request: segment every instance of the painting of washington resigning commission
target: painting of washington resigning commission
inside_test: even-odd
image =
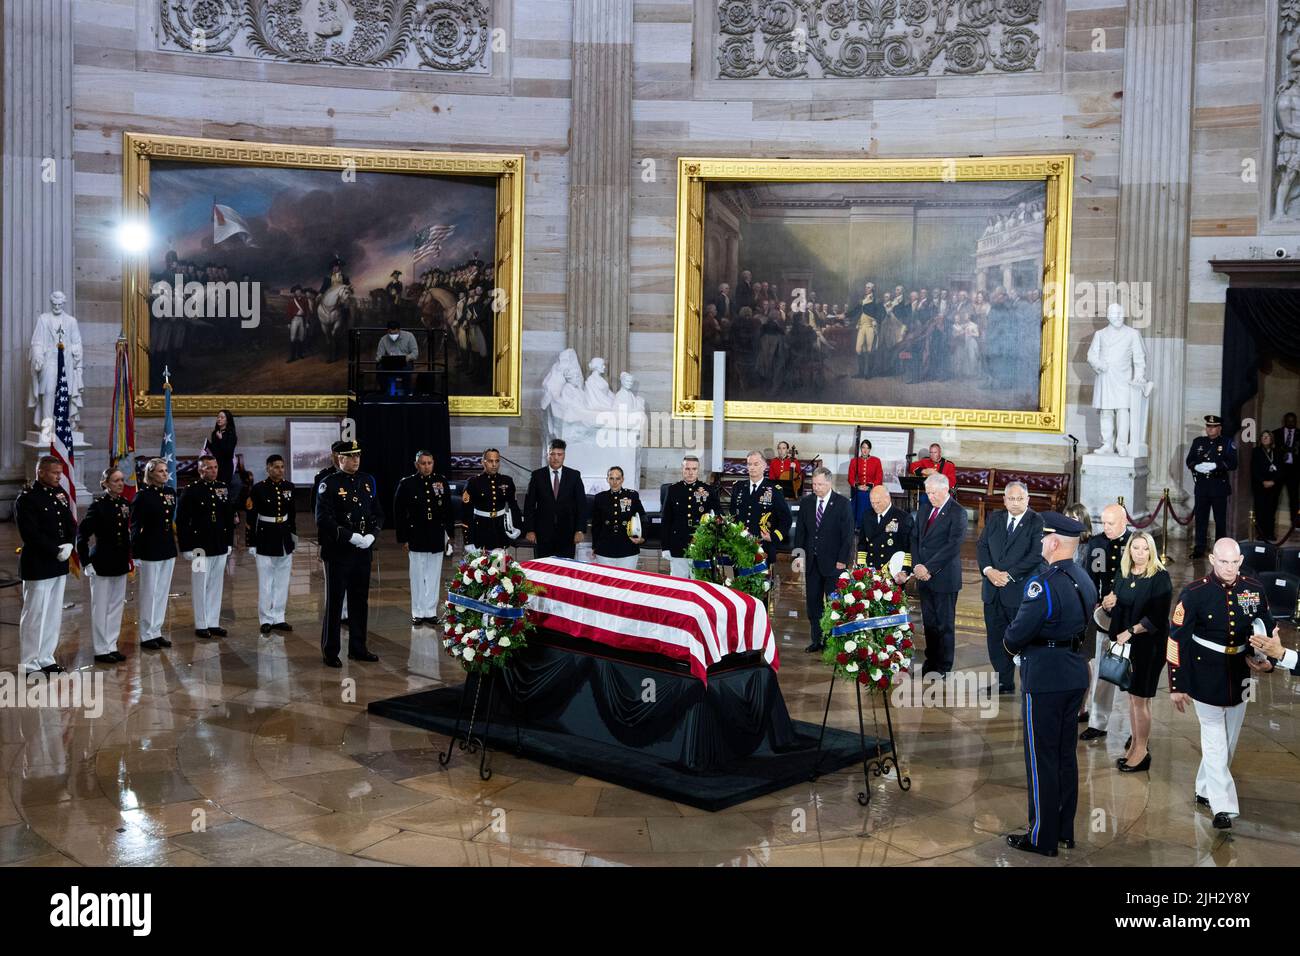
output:
[[[1061,358],[1051,340],[1055,302],[1044,303],[1045,272],[1060,267],[1060,249],[1049,250],[1048,227],[1060,196],[1050,196],[1048,178],[962,179],[953,160],[946,176],[885,181],[721,179],[704,176],[699,297],[699,399],[712,395],[713,352],[727,351],[726,413],[730,416],[821,420],[848,415],[860,421],[926,421],[985,427],[1050,427]]]
[[[507,349],[510,276],[498,276],[498,177],[395,171],[372,168],[386,153],[333,150],[319,169],[302,164],[242,164],[153,157],[147,169],[149,248],[142,309],[136,315],[147,343],[148,393],[158,396],[166,367],[178,404],[215,396],[235,408],[241,396],[275,397],[288,411],[297,397],[343,396],[347,390],[349,334],[353,328],[381,329],[393,318],[415,333],[423,351],[429,341],[425,329],[446,333],[449,390],[465,411],[490,412],[489,403],[512,391],[501,382],[511,376],[493,360]],[[238,296],[218,295],[193,308],[176,290],[193,284],[238,289]],[[362,346],[370,353],[380,333],[374,333]],[[446,157],[454,168],[455,154],[423,154]],[[213,315],[212,301],[224,307]]]

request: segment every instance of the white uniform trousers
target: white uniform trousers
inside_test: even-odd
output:
[[[222,554],[217,556],[207,556],[207,570],[202,572],[192,572],[192,604],[196,629],[201,630],[220,626],[220,614],[224,583],[224,575],[228,554]]]
[[[639,558],[639,553],[634,555],[623,557],[615,557],[596,555],[594,557],[596,564],[630,569],[636,569]]]
[[[1088,727],[1105,732],[1117,705],[1121,713],[1128,713],[1128,693],[1120,690],[1115,684],[1099,679],[1100,663],[1110,639],[1108,635],[1098,631],[1095,638],[1096,644],[1092,670],[1092,692]]]
[[[438,595],[444,555],[442,551],[434,552],[420,552],[412,551],[408,553],[409,561],[409,578],[411,597],[411,614],[413,618],[438,618]]]
[[[1239,815],[1238,797],[1230,768],[1245,717],[1246,701],[1230,707],[1208,704],[1193,700],[1200,725],[1202,758],[1197,773],[1195,785],[1196,794],[1208,799],[1212,813],[1225,812],[1233,816]]]
[[[176,559],[170,558],[162,561],[136,560],[136,568],[138,576],[138,612],[139,638],[141,642],[161,637],[166,614],[171,583]]]
[[[692,579],[693,577],[691,559],[684,557],[680,558],[674,557],[670,559],[670,574],[679,578]]]
[[[97,656],[117,651],[126,596],[127,574],[107,576],[97,574],[88,577],[90,596],[90,610],[93,651]]]
[[[277,624],[285,622],[286,609],[292,560],[292,554],[277,556],[265,556],[259,553],[255,557],[258,580],[258,610],[259,624]]]
[[[23,604],[20,617],[20,657],[22,670],[27,674],[55,664],[54,653],[57,647],[61,625],[62,607],[67,578],[67,574],[49,578],[22,582]]]

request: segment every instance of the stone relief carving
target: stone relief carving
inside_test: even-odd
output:
[[[718,0],[718,33],[715,39],[718,79],[779,78],[855,78],[1027,73],[1041,71],[1040,54],[1043,27],[1040,18],[1042,0]]]
[[[1271,165],[1271,215],[1273,220],[1294,220],[1300,217],[1300,196],[1296,187],[1300,185],[1300,75],[1300,37],[1296,34],[1300,27],[1300,0],[1278,0],[1278,48],[1277,65],[1274,76],[1275,90],[1270,106],[1273,110],[1273,157]]]
[[[198,54],[269,59],[288,62],[484,74],[490,72],[491,0],[158,0],[159,20],[158,49]]]

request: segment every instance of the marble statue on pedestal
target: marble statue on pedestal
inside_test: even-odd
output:
[[[65,311],[66,297],[61,291],[55,291],[49,296],[50,310],[38,316],[29,351],[32,385],[28,405],[34,409],[33,424],[40,430],[41,440],[46,444],[52,437],[54,408],[57,389],[58,346],[61,342],[64,347],[65,373],[69,395],[69,418],[74,431],[78,428],[82,403],[83,379],[82,361],[83,357],[82,342],[76,318]]]
[[[1101,455],[1138,456],[1146,436],[1146,416],[1147,402],[1154,385],[1146,380],[1146,357],[1140,334],[1132,327],[1125,325],[1125,311],[1122,305],[1114,303],[1109,306],[1107,316],[1108,325],[1094,334],[1088,353],[1088,362],[1096,374],[1092,405],[1100,411],[1102,444],[1095,452]]]
[[[620,389],[616,395],[611,389],[606,378],[607,367],[604,358],[594,357],[588,364],[589,375],[583,380],[580,362],[574,349],[564,349],[543,379],[541,405],[543,416],[543,450],[555,439],[563,439],[567,445],[566,464],[579,469],[590,494],[606,489],[605,473],[610,465],[619,465],[625,471],[625,488],[638,489],[642,449],[647,423],[644,399],[635,394],[636,379],[626,371],[620,375]]]

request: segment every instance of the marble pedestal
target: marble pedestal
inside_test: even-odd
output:
[[[1147,457],[1141,457],[1088,453],[1081,458],[1080,499],[1095,519],[1100,517],[1101,509],[1122,497],[1129,514],[1136,516],[1144,515],[1150,510],[1147,493],[1149,473]]]
[[[84,470],[85,450],[92,446],[84,439],[83,432],[75,431],[73,435],[73,477],[77,497],[78,511],[83,513],[99,489],[92,489],[87,486],[84,479]],[[42,441],[40,431],[29,430],[20,445],[28,449],[26,474],[28,480],[34,479],[37,460],[44,455],[49,454],[50,444],[48,440]]]

